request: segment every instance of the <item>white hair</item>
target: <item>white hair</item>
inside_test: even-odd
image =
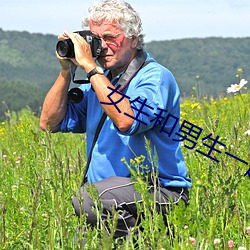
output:
[[[89,9],[89,15],[84,18],[82,24],[83,28],[89,28],[90,19],[91,20],[96,23],[101,24],[104,19],[109,22],[117,24],[125,33],[126,37],[131,38],[136,37],[138,38],[137,49],[143,49],[144,45],[144,36],[142,33],[142,24],[141,19],[138,13],[132,8],[130,4],[124,1],[118,0],[105,0],[103,1],[94,3]]]

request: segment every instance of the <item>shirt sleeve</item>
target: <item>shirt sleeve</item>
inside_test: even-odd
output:
[[[132,80],[128,90],[126,94],[130,97],[131,107],[134,113],[134,121],[130,129],[126,132],[120,133],[126,135],[130,135],[146,131],[150,129],[154,128],[157,122],[163,121],[169,114],[179,120],[180,113],[179,106],[179,97],[180,93],[175,78],[169,70],[155,62],[153,62],[144,67],[136,77]],[[176,120],[170,118],[168,124],[164,125],[171,127]]]

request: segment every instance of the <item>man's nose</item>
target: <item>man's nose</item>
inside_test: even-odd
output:
[[[108,46],[104,39],[102,37],[101,39],[102,43],[102,47],[103,49],[107,49],[108,47]]]

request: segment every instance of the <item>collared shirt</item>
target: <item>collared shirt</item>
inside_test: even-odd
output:
[[[93,150],[88,172],[88,182],[94,182],[99,181],[111,176],[117,176],[130,177],[130,171],[128,167],[121,159],[125,159],[129,165],[131,159],[141,155],[145,155],[145,161],[142,163],[150,169],[155,168],[158,173],[160,182],[163,186],[186,187],[191,187],[192,185],[190,178],[188,178],[187,170],[180,146],[180,142],[175,139],[180,138],[175,134],[179,131],[180,105],[179,100],[180,92],[174,77],[170,71],[158,63],[147,54],[148,64],[137,72],[127,87],[123,90],[123,94],[130,98],[135,118],[131,128],[125,132],[120,132],[109,117],[106,118]],[[102,115],[103,110],[97,97],[90,84],[84,84],[79,87],[82,89],[84,96],[83,100],[77,104],[68,102],[67,112],[63,120],[58,127],[58,131],[67,132],[86,133],[87,147],[87,155],[88,157],[97,126]],[[112,85],[116,84],[120,76],[119,74],[115,79],[112,80]],[[146,139],[149,143],[151,150],[147,150],[146,145]]]

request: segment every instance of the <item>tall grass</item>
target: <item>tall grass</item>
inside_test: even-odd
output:
[[[138,188],[143,195],[143,203],[138,206],[143,215],[140,228],[135,228],[127,238],[114,241],[112,237],[116,221],[108,220],[111,236],[104,230],[101,221],[99,229],[89,229],[85,234],[87,240],[86,249],[140,249],[228,249],[228,241],[233,239],[236,250],[240,245],[250,249],[250,237],[245,230],[250,224],[250,180],[248,176],[243,176],[250,166],[226,154],[227,152],[249,163],[250,159],[250,137],[246,131],[250,130],[250,115],[249,110],[250,94],[217,100],[210,99],[198,100],[192,97],[182,104],[181,123],[185,120],[203,129],[202,133],[195,147],[191,150],[184,146],[190,143],[183,140],[182,147],[193,184],[190,194],[190,204],[186,207],[181,204],[170,209],[167,217],[168,225],[164,225],[162,215],[156,213],[153,202],[147,195],[147,188],[142,181]],[[38,120],[29,109],[17,113],[6,113],[6,120],[0,124],[0,249],[80,249],[80,245],[78,240],[81,236],[76,229],[86,225],[84,215],[80,221],[75,217],[71,202],[71,198],[79,188],[85,163],[85,141],[83,135],[77,134],[53,134],[41,132],[38,125]],[[219,141],[226,145],[226,148],[218,144],[214,147],[222,153],[214,151],[210,155],[219,160],[219,163],[201,154],[196,149],[208,154],[209,148],[204,143],[211,145],[211,140],[201,140],[209,134],[214,138],[219,135]],[[127,165],[134,167],[143,165],[143,156],[132,160]],[[101,207],[97,198],[97,212]],[[140,178],[135,171],[135,178]]]

